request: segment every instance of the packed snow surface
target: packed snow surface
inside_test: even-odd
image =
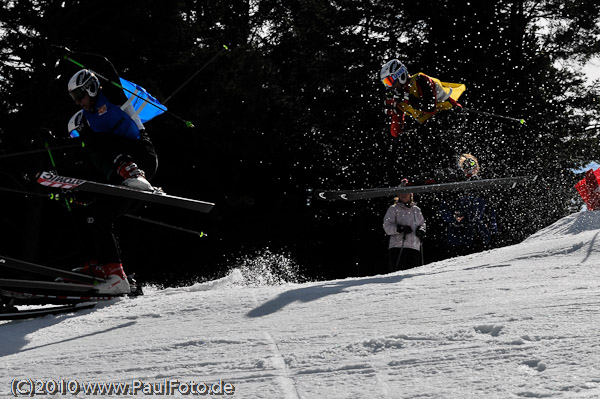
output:
[[[583,212],[566,217],[515,246],[442,261],[396,274],[297,284],[251,281],[237,268],[224,279],[177,289],[150,290],[142,297],[121,300],[77,313],[22,321],[0,322],[0,396],[11,397],[17,384],[25,393],[29,379],[48,390],[62,381],[75,393],[64,390],[52,397],[89,397],[81,388],[75,389],[74,383],[123,383],[129,391],[98,395],[104,397],[149,397],[168,386],[168,397],[189,396],[251,398],[600,398],[600,298],[598,286],[600,274],[600,212]]]

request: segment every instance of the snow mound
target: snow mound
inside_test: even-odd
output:
[[[177,289],[190,292],[215,290],[223,288],[240,287],[253,287],[276,286],[291,283],[299,283],[306,280],[300,273],[298,264],[287,254],[276,254],[267,249],[252,256],[245,256],[237,260],[229,271],[229,273],[224,277],[206,282],[198,283],[188,287],[182,287]]]
[[[399,398],[411,399],[424,398],[498,399],[515,398],[600,398],[598,335],[600,309],[598,302],[600,247],[595,237],[600,233],[600,215],[590,212],[568,216],[519,244],[428,264],[418,268],[385,275],[294,284],[293,262],[286,256],[267,251],[235,262],[225,278],[188,287],[156,291],[140,297],[123,299],[97,309],[33,320],[0,323],[0,356],[5,369],[11,371],[0,376],[0,387],[26,388],[29,381],[53,381],[63,378],[67,381],[130,384],[158,387],[166,381],[194,381],[193,388],[227,383],[235,387],[235,398]],[[123,395],[95,395],[110,398],[142,396],[140,391]],[[167,396],[191,396],[186,389]]]
[[[559,220],[553,224],[541,230],[529,237],[526,241],[533,240],[558,238],[567,235],[575,235],[587,232],[600,230],[600,212],[590,211],[586,211],[573,214]]]
[[[241,259],[234,268],[232,274],[239,270],[239,275],[235,282],[236,284],[244,286],[265,286],[280,285],[288,283],[298,283],[304,280],[299,271],[299,267],[289,254],[276,254],[267,249],[265,251],[254,256],[246,256]]]

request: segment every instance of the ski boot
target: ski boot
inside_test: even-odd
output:
[[[138,168],[137,164],[131,161],[123,161],[119,163],[117,169],[117,173],[124,179],[122,184],[132,189],[143,191],[154,192],[154,189],[150,183],[145,179],[145,174],[142,170]]]
[[[108,294],[112,295],[129,294],[131,293],[131,288],[127,277],[124,272],[122,264],[114,262],[116,263],[110,263],[100,266],[105,274],[105,281],[96,285],[99,294]]]
[[[94,261],[89,261],[84,266],[73,269],[74,272],[93,276],[105,281],[95,283],[95,287],[99,292],[99,294],[119,295],[124,294],[129,294],[131,290],[127,277],[125,274],[121,263],[114,262],[101,265]]]

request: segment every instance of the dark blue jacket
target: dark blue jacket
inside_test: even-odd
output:
[[[466,195],[451,202],[447,202],[443,201],[440,205],[440,214],[442,218],[447,225],[447,243],[451,246],[470,246],[478,244],[486,245],[490,243],[492,236],[497,233],[496,215],[494,209],[488,206],[484,198],[468,195]]]

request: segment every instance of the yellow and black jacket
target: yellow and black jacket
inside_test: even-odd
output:
[[[414,75],[411,75],[404,87],[400,97],[394,104],[396,112],[401,118],[392,118],[392,135],[397,136],[401,131],[404,124],[404,117],[407,113],[420,123],[423,123],[439,111],[448,110],[456,106],[461,107],[457,101],[466,88],[464,84],[442,82],[438,79],[429,76],[420,72]]]

